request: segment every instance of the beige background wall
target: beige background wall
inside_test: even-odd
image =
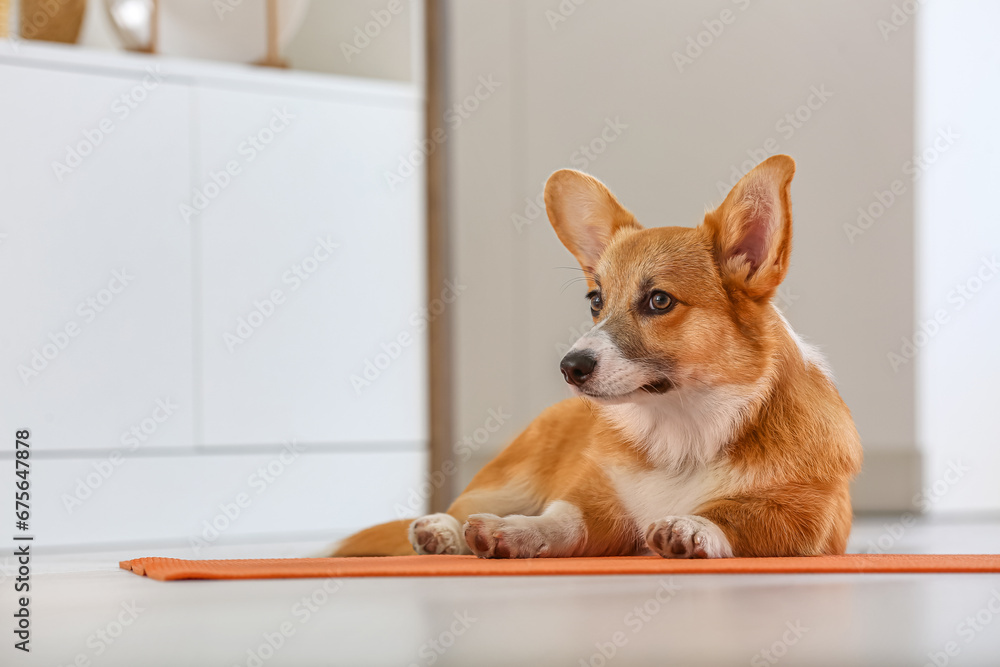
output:
[[[474,92],[480,77],[492,77],[501,85],[452,132],[452,221],[455,231],[454,264],[457,277],[468,287],[454,307],[457,330],[457,435],[472,437],[499,406],[512,416],[463,468],[463,481],[544,407],[569,395],[556,366],[563,350],[589,322],[582,283],[565,284],[576,275],[574,259],[558,243],[542,210],[531,206],[549,173],[565,166],[581,168],[601,178],[646,225],[695,225],[722,197],[718,184],[750,166],[748,151],[787,152],[798,161],[793,197],[796,226],[792,269],[783,291],[784,310],[797,330],[827,353],[862,436],[871,468],[886,471],[878,483],[858,489],[859,506],[907,507],[917,480],[912,366],[893,372],[885,356],[913,326],[913,195],[902,195],[852,244],[844,230],[900,173],[913,148],[913,22],[884,37],[876,23],[893,12],[890,1],[792,4],[773,1],[688,3],[591,2],[564,2],[450,2],[451,99],[457,102]],[[705,20],[719,35],[702,34],[703,51],[679,71],[673,56],[706,29]],[[608,122],[621,124],[620,134],[591,160],[579,148],[600,137]],[[802,108],[817,89],[829,92],[825,101],[812,97],[814,109]],[[783,119],[799,111],[798,128]]]
[[[793,265],[780,298],[795,328],[827,353],[864,440],[868,478],[855,491],[859,507],[908,509],[920,475],[915,433],[914,363],[892,370],[885,358],[914,327],[913,183],[862,233],[849,238],[844,225],[857,225],[859,207],[878,209],[876,195],[901,176],[914,147],[914,20],[905,17],[890,31],[894,3],[888,0],[811,4],[758,0],[715,0],[705,3],[575,0],[493,2],[465,0],[447,3],[450,113],[431,122],[447,130],[452,188],[449,201],[453,239],[453,280],[464,288],[450,310],[455,329],[456,444],[457,488],[544,407],[569,395],[556,368],[562,353],[589,324],[581,283],[566,285],[577,273],[574,260],[557,242],[538,200],[546,176],[559,167],[578,167],[603,179],[646,225],[697,225],[706,207],[718,204],[734,175],[768,153],[787,152],[799,162],[792,195],[796,222]],[[348,63],[339,46],[387,3],[313,1],[303,28],[285,50],[295,68],[401,80],[420,80],[423,3],[413,0],[363,52]],[[92,2],[82,40],[88,46],[115,47],[99,2]],[[592,142],[599,154],[585,155],[581,149]],[[691,59],[678,66],[676,53]]]

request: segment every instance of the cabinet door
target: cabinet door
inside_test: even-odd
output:
[[[426,437],[426,331],[422,167],[390,186],[385,173],[397,173],[401,158],[417,148],[421,119],[417,100],[318,96],[284,97],[251,92],[203,88],[196,90],[201,125],[198,129],[199,168],[187,211],[200,240],[201,317],[205,443],[215,445],[272,443],[295,439],[300,443],[382,445],[397,449],[422,448]]]
[[[296,452],[292,446],[281,452],[228,452],[190,456],[137,457],[117,463],[91,458],[62,458],[33,461],[31,527],[40,545],[67,549],[87,545],[122,551],[121,558],[148,555],[150,543],[170,548],[249,541],[261,542],[294,539],[330,541],[379,522],[422,513],[422,472],[427,457],[421,452]],[[14,462],[0,458],[0,472],[5,480],[14,479]],[[204,557],[204,552],[194,551],[184,557]]]
[[[190,229],[176,217],[176,203],[190,184],[190,94],[187,88],[173,85],[147,72],[110,76],[59,71],[36,66],[0,65],[0,192],[4,201],[0,224],[0,312],[4,313],[0,336],[4,362],[0,374],[0,434],[11,435],[15,427],[32,429],[34,450],[100,450],[191,445],[193,412],[191,242]],[[3,437],[3,448],[12,447],[11,437]]]

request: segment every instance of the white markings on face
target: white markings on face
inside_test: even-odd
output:
[[[596,325],[576,342],[567,354],[577,351],[586,351],[598,361],[591,377],[582,388],[573,387],[574,392],[597,399],[620,397],[639,390],[642,386],[658,379],[651,377],[648,368],[625,357],[605,329],[606,319]]]
[[[611,423],[657,466],[675,469],[698,464],[706,464],[731,442],[751,409],[766,393],[769,383],[766,377],[751,385],[710,385],[703,382],[690,382],[680,372],[669,378],[673,386],[664,393],[645,391],[643,387],[664,378],[654,376],[648,366],[625,358],[604,327],[606,320],[598,324],[576,342],[571,351],[586,351],[598,360],[590,379],[580,388],[574,387],[574,392],[594,400]]]

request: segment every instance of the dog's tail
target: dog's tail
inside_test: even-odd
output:
[[[393,556],[416,555],[410,543],[408,536],[408,528],[414,519],[403,519],[380,524],[363,530],[346,538],[331,546],[321,557]]]

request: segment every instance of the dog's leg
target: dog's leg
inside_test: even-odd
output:
[[[469,549],[479,557],[488,558],[511,558],[564,557],[576,555],[584,548],[587,539],[586,526],[581,511],[571,503],[564,501],[556,501],[549,504],[540,516],[509,515],[501,517],[495,514],[474,514],[468,517],[464,532],[464,539]]]
[[[724,558],[733,556],[733,550],[726,536],[720,528],[709,520],[699,516],[671,516],[655,522],[647,528],[645,536],[648,547],[665,558]]]
[[[462,526],[454,517],[446,513],[437,513],[418,518],[409,525],[408,536],[411,544],[418,555],[451,554],[467,554],[471,553],[465,544],[462,535]]]
[[[779,487],[753,498],[729,498],[710,502],[697,510],[694,516],[668,517],[649,526],[646,532],[647,546],[667,558],[791,556],[807,556],[844,553],[850,522],[850,507],[846,484],[842,490],[835,487],[823,488]]]
[[[843,483],[841,489],[832,484],[824,489],[820,484],[809,488],[798,487],[779,487],[755,497],[731,498],[711,502],[696,511],[697,515],[711,522],[725,535],[736,557],[783,556],[808,556],[844,553],[851,519],[847,484]]]
[[[503,515],[515,513],[530,513],[539,510],[539,501],[516,484],[490,489],[471,489],[459,496],[446,513],[433,514],[419,518],[409,526],[409,540],[418,554],[468,554],[472,553],[465,540],[463,525],[470,514],[489,512]]]

